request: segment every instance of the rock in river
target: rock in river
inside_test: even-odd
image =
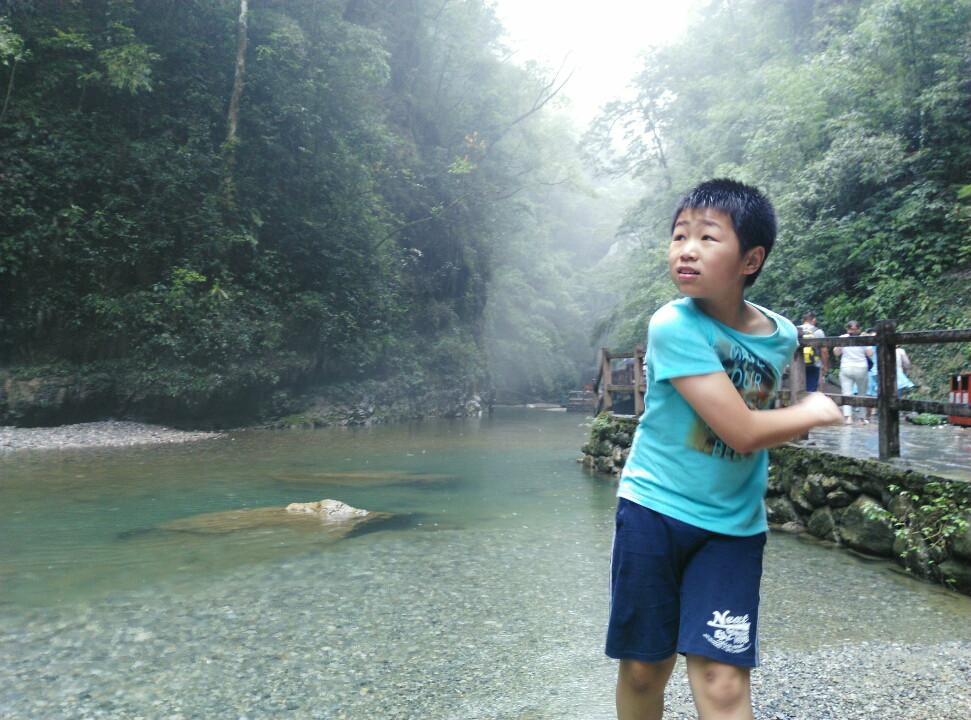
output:
[[[391,517],[390,513],[374,512],[352,507],[340,501],[328,499],[307,503],[296,502],[284,507],[270,507],[221,511],[172,520],[158,525],[158,529],[175,532],[202,534],[223,534],[246,530],[287,527],[302,532],[326,532],[335,539],[345,536],[352,530],[363,524],[385,520]]]

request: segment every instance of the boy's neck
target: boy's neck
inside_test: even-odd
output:
[[[775,331],[775,325],[766,315],[745,301],[744,297],[740,292],[736,299],[721,301],[695,298],[694,303],[706,314],[722,324],[744,334],[755,335],[769,335]]]

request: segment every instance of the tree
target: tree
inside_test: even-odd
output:
[[[559,148],[573,146],[572,130],[546,121],[564,79],[541,68],[521,68],[510,61],[491,5],[485,2],[340,0],[156,2],[99,0],[88,3],[19,3],[0,27],[0,59],[8,97],[0,124],[0,283],[5,322],[0,358],[6,363],[102,373],[171,409],[208,395],[265,397],[316,381],[408,375],[403,384],[418,389],[436,386],[468,395],[487,384],[489,370],[509,361],[485,346],[489,324],[504,313],[527,313],[531,337],[544,338],[539,373],[529,392],[549,392],[576,377],[576,328],[582,313],[567,291],[580,224],[554,235],[541,224],[557,217],[547,209],[584,190],[575,157],[560,158]],[[542,295],[557,296],[557,313],[549,312]]]
[[[781,220],[779,241],[750,297],[795,318],[807,307],[822,308],[822,327],[840,329],[847,318],[895,318],[900,330],[966,326],[966,303],[950,301],[955,287],[966,296],[971,245],[968,229],[970,148],[965,139],[971,116],[966,100],[971,93],[968,35],[971,7],[965,0],[937,2],[870,0],[850,3],[713,3],[702,9],[705,43],[692,42],[700,31],[688,30],[684,40],[650,53],[634,81],[638,94],[632,101],[615,103],[598,122],[589,140],[603,145],[609,129],[625,144],[614,167],[642,178],[646,187],[642,201],[630,211],[627,234],[640,242],[631,257],[630,283],[613,321],[603,323],[625,340],[644,331],[652,307],[664,300],[663,268],[652,251],[664,238],[676,195],[705,177],[728,175],[763,187],[774,200]],[[966,347],[941,365],[934,359],[937,378],[971,360]],[[641,327],[630,330],[630,317]],[[914,352],[920,365],[924,350]]]

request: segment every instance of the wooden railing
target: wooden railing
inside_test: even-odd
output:
[[[613,410],[613,393],[632,393],[634,400],[634,413],[637,417],[644,412],[644,397],[646,389],[644,374],[644,361],[645,349],[644,345],[637,345],[633,351],[612,351],[608,348],[603,348],[599,351],[597,365],[598,370],[593,386],[593,392],[598,396],[597,413]],[[617,370],[613,369],[612,360],[625,360],[624,366]]]
[[[955,330],[896,332],[894,320],[881,320],[876,325],[876,335],[844,337],[800,338],[800,345],[794,354],[789,373],[789,402],[796,402],[805,388],[805,367],[802,351],[803,346],[820,347],[875,346],[878,366],[889,370],[878,374],[878,396],[827,394],[838,404],[877,408],[880,460],[900,457],[899,412],[910,411],[939,414],[971,419],[971,405],[962,403],[915,400],[897,397],[896,378],[896,346],[904,345],[971,342],[971,328]],[[633,351],[611,351],[608,347],[600,350],[597,364],[598,370],[592,391],[598,395],[597,413],[613,409],[613,393],[620,392],[634,393],[634,415],[643,413],[646,388],[643,372],[644,346],[639,344]],[[618,375],[610,362],[619,359],[628,360],[624,367],[633,367],[633,374]]]
[[[906,399],[897,397],[896,376],[896,345],[932,344],[958,342],[971,342],[971,328],[964,329],[933,331],[896,332],[894,320],[883,320],[876,323],[876,335],[844,337],[800,338],[800,346],[794,355],[790,368],[790,401],[794,403],[805,388],[805,366],[802,354],[802,346],[820,347],[875,346],[878,369],[878,396],[826,394],[840,405],[877,408],[879,443],[879,459],[884,460],[900,457],[899,424],[899,411],[912,411],[971,418],[971,405],[958,403]]]

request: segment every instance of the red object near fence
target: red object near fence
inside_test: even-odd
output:
[[[950,387],[949,400],[951,403],[968,405],[971,404],[971,399],[969,389],[971,385],[971,373],[957,373],[950,376]],[[971,418],[958,416],[950,415],[947,420],[952,424],[971,426]]]

